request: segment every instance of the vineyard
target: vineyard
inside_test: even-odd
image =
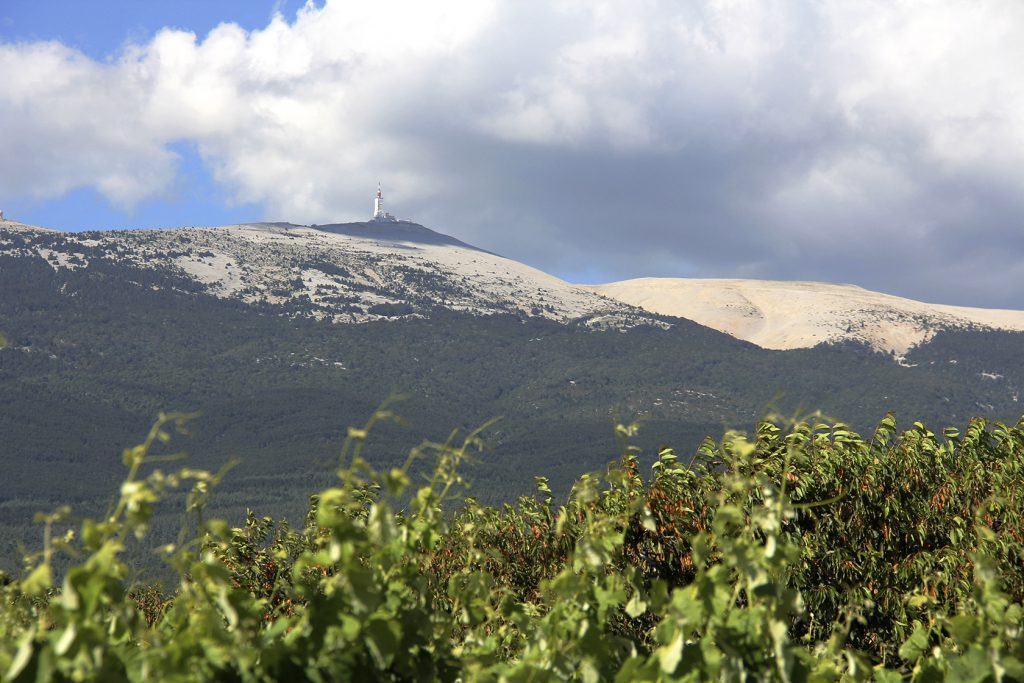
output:
[[[1024,419],[1013,427],[976,418],[964,429],[934,433],[920,422],[901,432],[890,414],[866,437],[841,424],[761,422],[751,434],[732,432],[685,455],[663,447],[651,468],[641,467],[634,424],[617,427],[621,456],[602,473],[582,476],[564,501],[555,499],[546,480],[538,477],[535,495],[498,508],[478,504],[460,473],[484,443],[479,432],[415,448],[404,466],[377,472],[362,455],[375,425],[394,416],[382,408],[363,429],[351,429],[335,485],[311,497],[310,513],[301,528],[251,513],[239,528],[203,515],[223,473],[167,467],[176,432],[188,426],[186,416],[163,415],[143,443],[124,452],[126,478],[106,516],[67,530],[67,509],[40,516],[43,548],[29,559],[22,578],[0,577],[0,676],[3,680],[312,681],[360,680],[531,681],[779,680],[978,681],[1024,680]],[[154,548],[176,577],[174,584],[139,583],[124,559],[125,545],[145,537],[154,506],[183,496],[187,515],[177,542]]]

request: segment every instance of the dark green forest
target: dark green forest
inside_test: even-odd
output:
[[[665,442],[691,450],[706,436],[720,436],[728,426],[751,425],[764,415],[800,416],[819,411],[863,430],[879,421],[883,407],[934,424],[951,424],[976,414],[1013,423],[1022,411],[1014,396],[1024,364],[1024,345],[1020,334],[968,331],[942,333],[908,356],[908,368],[868,349],[850,346],[771,352],[684,320],[670,319],[670,330],[645,325],[620,333],[517,316],[474,316],[437,309],[426,317],[350,325],[323,323],[274,306],[253,306],[209,296],[187,279],[95,259],[87,269],[57,271],[40,258],[0,256],[0,327],[7,344],[0,352],[0,566],[16,565],[22,540],[33,537],[32,514],[65,502],[85,514],[105,506],[122,464],[117,444],[129,443],[164,409],[199,413],[189,424],[193,436],[181,445],[196,466],[215,470],[233,458],[240,460],[216,500],[217,511],[231,517],[252,506],[276,517],[302,517],[308,492],[328,483],[348,425],[359,423],[393,393],[405,397],[395,408],[405,421],[379,431],[364,455],[378,468],[394,466],[421,439],[444,440],[451,428],[470,429],[500,417],[483,435],[487,448],[469,468],[478,500],[494,503],[511,500],[531,487],[534,474],[548,477],[555,492],[564,492],[581,473],[604,467],[614,449],[613,425],[639,417],[641,460],[647,463]],[[996,379],[982,379],[981,372],[1003,375]]]

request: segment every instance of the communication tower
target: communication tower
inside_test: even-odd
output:
[[[385,211],[383,207],[383,198],[380,183],[378,183],[378,190],[377,190],[374,202],[374,212],[371,221],[374,222],[397,222],[397,219],[391,214]]]

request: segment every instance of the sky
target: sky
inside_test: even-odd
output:
[[[646,276],[752,278],[841,282],[930,302],[1024,309],[1024,4],[1018,0],[381,0],[218,0],[0,0],[0,207],[11,220],[67,230],[210,225],[266,220],[312,224],[366,219],[379,181],[390,212],[578,283]]]

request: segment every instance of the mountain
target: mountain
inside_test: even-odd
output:
[[[768,349],[808,348],[824,343],[864,343],[877,350],[903,357],[913,347],[928,341],[939,331],[972,329],[1024,331],[1024,311],[984,309],[931,304],[866,290],[852,285],[804,282],[723,279],[642,278],[587,287],[589,290],[657,314],[686,318]]]
[[[293,314],[340,322],[359,322],[427,313],[436,307],[479,314],[508,314],[540,317],[563,322],[583,320],[590,326],[625,327],[654,320],[649,313],[571,284],[536,269],[477,248],[417,224],[404,221],[303,226],[284,223],[264,223],[214,227],[74,233],[57,233],[19,224],[0,224],[0,254],[43,257],[57,271],[87,268],[96,263],[121,264],[184,278],[188,289],[254,305],[276,305]]]
[[[928,341],[941,330],[991,330],[1024,331],[1024,311],[997,310],[929,304],[841,284],[752,280],[644,278],[598,285],[575,285],[412,222],[400,221],[301,226],[288,223],[263,223],[216,227],[65,234],[14,223],[0,224],[0,254],[41,256],[56,269],[83,268],[95,259],[183,276],[191,289],[253,305],[275,305],[290,313],[343,323],[426,315],[438,308],[481,315],[509,314],[620,329],[642,324],[670,325],[666,317],[688,319],[767,349],[811,348],[819,344],[859,343],[903,359],[910,349]],[[36,244],[32,235],[46,236]]]
[[[972,414],[1016,422],[1024,378],[1024,333],[950,326],[907,352],[902,364],[866,345],[853,342],[787,350],[766,349],[689,320],[652,313],[413,224],[345,224],[319,227],[276,223],[208,228],[68,233],[9,223],[0,224],[0,527],[0,568],[17,564],[19,541],[36,536],[32,515],[64,503],[95,515],[123,473],[120,449],[138,442],[161,409],[199,413],[187,437],[166,448],[189,451],[192,465],[216,469],[234,455],[242,459],[217,492],[214,512],[236,518],[249,506],[260,514],[301,516],[308,492],[330,484],[348,425],[359,425],[394,391],[408,397],[394,408],[405,420],[376,427],[363,454],[379,466],[400,465],[422,438],[444,442],[453,429],[468,430],[501,416],[484,434],[490,449],[466,469],[478,499],[496,503],[531,490],[534,475],[548,476],[555,491],[617,456],[613,424],[638,418],[644,423],[636,442],[647,458],[665,443],[690,452],[705,436],[751,425],[768,412],[792,417],[816,410],[866,432],[888,411],[932,425],[963,424]],[[158,515],[154,525],[172,540],[180,522],[174,509]]]

